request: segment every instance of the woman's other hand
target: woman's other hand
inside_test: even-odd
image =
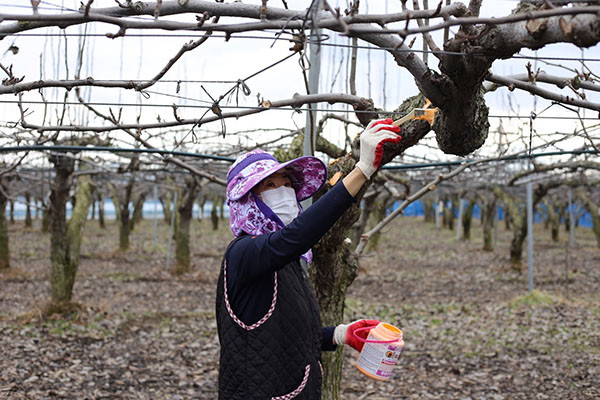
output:
[[[355,338],[355,330],[368,327],[373,328],[378,325],[381,321],[369,319],[361,319],[348,324],[341,324],[336,327],[334,331],[334,344],[340,345],[342,344],[346,344],[360,352],[364,346],[364,341]],[[367,330],[363,330],[356,333],[356,335],[364,340],[368,337],[369,331]]]

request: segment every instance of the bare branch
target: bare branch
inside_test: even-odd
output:
[[[342,103],[351,104],[356,111],[372,111],[372,103],[367,99],[357,96],[353,96],[345,94],[330,94],[300,95],[296,94],[292,99],[281,100],[272,102],[266,101],[261,105],[252,109],[246,109],[238,112],[222,113],[221,117],[214,115],[204,117],[200,120],[196,119],[185,119],[181,118],[175,121],[164,122],[149,124],[122,124],[115,126],[96,126],[74,125],[52,126],[43,126],[26,123],[22,124],[23,128],[36,130],[39,132],[51,131],[55,130],[75,132],[79,131],[96,132],[105,132],[117,130],[142,130],[160,128],[165,128],[186,125],[200,125],[224,119],[235,118],[259,113],[273,109],[288,107],[298,108],[306,104],[311,104],[325,102],[332,104],[337,103]],[[356,115],[361,119],[373,119],[370,113],[361,113]]]
[[[527,91],[531,93],[547,99],[561,103],[577,106],[600,112],[600,104],[590,102],[586,100],[582,100],[552,92],[541,88],[533,84],[519,80],[508,78],[489,73],[485,80],[505,86],[512,90],[516,88]]]
[[[361,239],[354,252],[357,255],[361,255],[365,248],[370,237],[379,232],[396,217],[401,214],[408,205],[422,197],[426,194],[436,189],[437,185],[446,180],[452,179],[452,178],[461,173],[468,168],[484,161],[485,160],[477,160],[479,161],[467,162],[459,167],[447,174],[441,174],[414,194],[408,197],[393,211],[381,221],[371,230],[361,235]]]
[[[562,89],[567,86],[571,86],[576,89],[582,89],[600,92],[600,86],[593,83],[582,80],[578,77],[571,78],[565,77],[561,77],[550,75],[544,72],[540,72],[540,73],[536,75],[536,81],[540,82],[553,84]],[[515,80],[527,82],[530,81],[528,74],[518,74],[505,77],[505,78]],[[490,86],[486,86],[486,89],[489,90],[494,89]]]

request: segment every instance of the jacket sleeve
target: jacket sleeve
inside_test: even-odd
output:
[[[334,351],[337,349],[337,345],[333,344],[333,339],[334,331],[335,327],[331,326],[333,327],[322,327],[322,343],[321,350],[324,351]]]

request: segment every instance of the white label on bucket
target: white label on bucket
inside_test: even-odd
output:
[[[358,365],[367,372],[383,378],[389,378],[393,367],[400,356],[402,349],[402,347],[395,344],[377,343],[365,343],[365,344],[358,361]],[[370,336],[369,339],[377,339]]]

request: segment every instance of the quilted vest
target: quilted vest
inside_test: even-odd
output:
[[[273,283],[273,298],[270,309],[259,321],[249,327],[238,319],[230,307],[227,292],[227,264],[223,261],[217,287],[216,306],[216,317],[220,344],[219,387],[219,400],[292,400],[321,400],[322,369],[320,361],[322,334],[319,308],[314,293],[306,275],[298,261],[294,261],[272,275]]]

